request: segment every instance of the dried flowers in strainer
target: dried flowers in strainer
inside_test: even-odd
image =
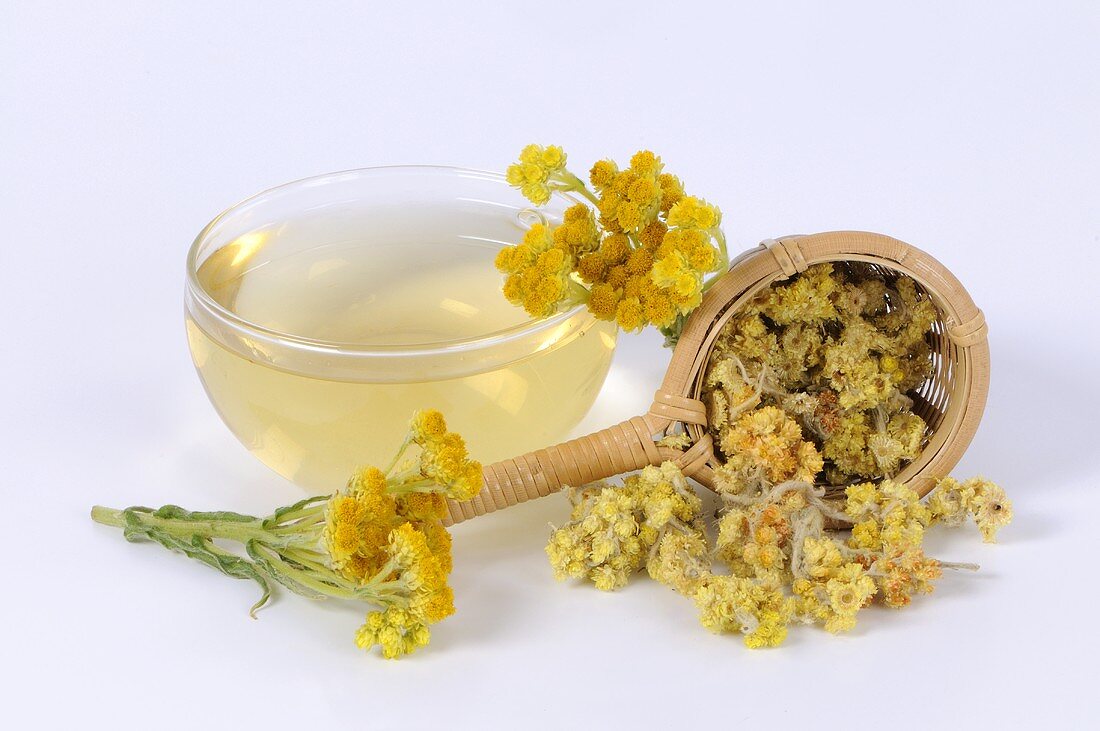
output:
[[[261,518],[230,512],[191,512],[170,504],[156,510],[134,506],[120,511],[96,506],[91,515],[98,522],[123,528],[123,535],[130,541],[150,540],[203,562],[231,577],[256,581],[263,593],[252,612],[268,602],[272,581],[311,599],[335,598],[362,601],[376,606],[354,636],[359,648],[380,647],[383,657],[397,658],[429,643],[430,626],[454,613],[453,595],[447,579],[452,567],[451,536],[441,522],[446,513],[446,499],[467,500],[479,493],[483,483],[481,464],[469,458],[462,436],[448,431],[443,416],[435,410],[417,412],[401,447],[386,470],[370,466],[355,472],[343,490],[329,496],[311,497]],[[245,556],[227,550],[214,541],[234,542],[243,545]]]
[[[930,376],[933,366],[929,337],[938,314],[934,304],[908,276],[883,274],[872,266],[855,262],[816,264],[790,280],[771,285],[738,312],[719,332],[706,370],[702,397],[707,405],[709,428],[725,464],[719,471],[719,489],[738,491],[791,479],[840,485],[896,475],[924,446],[926,423],[914,411],[913,393]]]
[[[561,147],[530,145],[522,150],[519,161],[507,168],[507,180],[535,205],[545,205],[554,191],[576,193],[592,204],[577,203],[566,210],[563,222],[555,226],[543,220],[530,227],[520,244],[503,248],[495,261],[498,269],[505,274],[504,296],[537,318],[583,303],[599,319],[614,321],[626,331],[636,331],[653,324],[674,344],[688,314],[700,304],[702,294],[729,263],[719,208],[686,193],[680,179],[665,171],[661,159],[648,150],[636,153],[624,170],[610,160],[600,160],[589,170],[590,186],[566,168],[566,156]]]

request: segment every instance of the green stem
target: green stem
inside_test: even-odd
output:
[[[325,521],[325,516],[323,512],[319,512],[317,515],[311,516],[297,520],[291,523],[281,523],[270,530],[276,534],[282,534],[301,531],[304,529],[312,528]]]
[[[390,495],[395,496],[399,496],[414,492],[430,491],[439,489],[439,484],[430,479],[420,477],[419,472],[414,473],[410,471],[410,473],[406,474],[401,481],[388,484],[386,492]],[[415,475],[416,479],[412,479]]]
[[[122,516],[122,511],[101,506],[93,506],[91,516],[94,521],[101,524],[116,527],[123,527],[125,522]]]
[[[716,228],[713,232],[714,237],[718,245],[720,256],[720,262],[719,273],[723,273],[729,268],[729,261],[728,250],[726,240],[724,233],[720,228]]]
[[[593,205],[598,207],[599,203],[599,199],[591,192],[580,178],[567,170],[563,170],[555,175],[562,187],[558,189],[568,192],[575,192],[580,194]]]
[[[157,517],[150,512],[132,509],[128,512],[144,525],[155,527],[171,535],[178,537],[186,537],[196,535],[235,541],[244,544],[251,540],[256,540],[276,546],[288,546],[295,542],[290,535],[285,536],[274,533],[264,528],[259,518],[248,522],[213,520],[194,520]],[[92,510],[91,516],[94,521],[106,525],[125,528],[127,524],[126,517],[127,511],[95,506]]]
[[[327,596],[345,599],[357,599],[364,598],[357,590],[351,587],[336,574],[327,568],[323,568],[321,572],[306,571],[296,568],[285,561],[282,554],[265,544],[254,544],[254,550],[260,553],[279,573],[283,574],[299,584]],[[317,572],[324,576],[327,580],[317,579]]]
[[[312,521],[319,517],[323,519],[324,508],[331,495],[318,497],[316,502],[310,504],[292,511],[284,512],[278,515],[278,520],[280,527],[295,521],[299,521],[299,523],[304,519],[308,519]]]
[[[976,563],[964,562],[956,562],[940,561],[939,563],[942,568],[957,570],[977,571],[980,570],[980,566]]]
[[[702,291],[705,293],[725,274],[729,267],[729,259],[727,245],[724,233],[719,227],[711,232],[717,245],[720,259],[715,275],[703,283]]]
[[[400,460],[406,452],[412,441],[412,436],[410,432],[406,437],[395,455],[387,467],[382,471],[386,477],[390,477],[390,473],[397,467]]]
[[[318,552],[303,548],[292,547],[284,550],[283,555],[306,567],[320,571],[327,571],[329,570],[324,561],[324,556]]]

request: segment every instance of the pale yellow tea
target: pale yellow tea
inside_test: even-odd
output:
[[[186,328],[192,355],[210,398],[234,433],[259,459],[290,480],[315,491],[331,491],[342,485],[356,466],[385,463],[403,437],[409,417],[417,408],[441,409],[453,429],[467,436],[472,457],[488,463],[557,442],[583,417],[605,378],[615,343],[614,325],[596,321],[583,311],[557,317],[534,333],[526,315],[502,297],[500,276],[491,263],[501,243],[464,236],[441,242],[345,240],[303,248],[301,237],[316,234],[320,223],[249,233],[213,253],[197,270],[198,285],[215,302],[246,327],[213,326],[189,313]]]

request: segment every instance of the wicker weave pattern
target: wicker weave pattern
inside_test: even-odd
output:
[[[915,410],[929,426],[923,453],[894,478],[907,483],[923,495],[958,462],[973,437],[982,414],[988,389],[989,361],[986,320],[957,279],[932,256],[896,239],[868,232],[833,232],[771,239],[737,257],[688,320],[649,412],[588,436],[485,467],[485,489],[469,503],[449,502],[449,522],[457,522],[555,492],[567,485],[580,485],[669,460],[675,461],[691,478],[713,488],[713,470],[718,464],[708,432],[705,406],[698,398],[713,342],[724,324],[760,290],[820,262],[849,260],[871,263],[887,277],[902,273],[915,279],[923,295],[931,298],[941,314],[931,336],[934,372],[915,396]],[[686,452],[657,445],[655,438],[674,423],[681,423],[694,442]]]

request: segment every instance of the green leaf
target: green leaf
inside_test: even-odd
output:
[[[679,313],[672,324],[666,327],[658,328],[665,337],[663,345],[669,348],[674,348],[678,342],[688,317]]]
[[[331,496],[327,495],[320,496],[312,496],[299,501],[291,505],[281,507],[275,510],[274,513],[263,521],[263,525],[264,529],[273,527],[281,523],[283,517],[301,510],[315,504],[329,500]]]
[[[265,573],[290,591],[310,599],[318,600],[328,598],[325,594],[311,587],[306,586],[289,575],[260,551],[255,540],[251,540],[245,544],[247,553],[258,566],[262,568]]]
[[[148,534],[149,528],[138,516],[138,512],[151,512],[149,508],[134,507],[128,508],[122,512],[122,517],[124,522],[123,529],[123,535],[126,540],[132,542],[137,542],[150,539]]]
[[[255,517],[230,511],[215,511],[211,512],[189,511],[179,506],[173,505],[165,505],[151,514],[156,518],[189,521],[215,521],[238,522],[253,522],[259,519]]]
[[[211,567],[232,578],[251,580],[257,583],[263,593],[260,598],[250,609],[250,615],[254,617],[257,610],[266,604],[271,595],[271,587],[268,580],[256,565],[246,559],[219,548],[208,538],[198,535],[179,537],[154,526],[140,524],[140,520],[135,516],[130,517],[141,526],[141,537],[158,543],[172,551],[182,553]],[[124,532],[130,531],[130,519]]]

